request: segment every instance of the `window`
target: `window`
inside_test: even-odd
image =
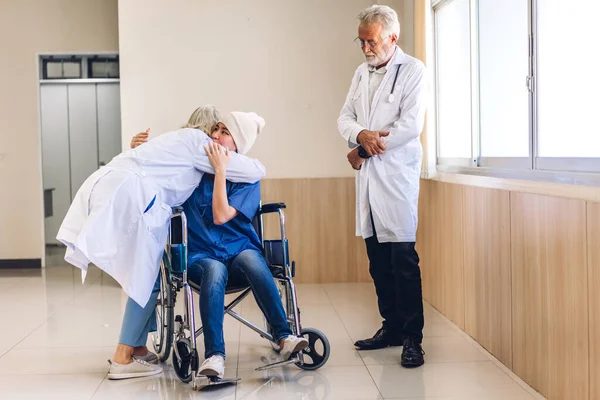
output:
[[[61,58],[51,57],[42,59],[43,79],[78,79],[82,77],[81,59],[76,57]]]
[[[500,157],[522,157],[528,159],[529,155],[529,93],[525,84],[528,73],[528,18],[527,1],[519,0],[479,0],[478,24],[479,72],[479,105],[480,113],[481,157],[493,158]]]
[[[471,93],[469,11],[469,0],[456,0],[441,7],[436,14],[437,62],[438,67],[437,76],[438,109],[437,122],[439,134],[439,156],[443,159],[459,159],[470,160],[472,151],[471,118]]]
[[[569,158],[600,157],[600,130],[597,117],[600,107],[600,76],[598,69],[600,58],[597,49],[597,39],[600,35],[597,18],[600,13],[600,3],[596,0],[579,1],[576,6],[563,1],[553,0],[538,0],[537,13],[537,80],[536,85],[538,108],[538,157],[543,158],[565,157]],[[544,163],[551,168],[553,163]]]
[[[117,57],[110,58],[106,57],[94,57],[88,61],[89,69],[89,78],[119,78],[119,61]]]
[[[565,172],[600,172],[600,128],[595,120],[600,106],[600,75],[596,70],[600,62],[594,38],[600,37],[600,27],[594,19],[600,14],[600,0],[580,0],[577,4],[556,0],[433,0],[435,41],[436,101],[438,164],[441,169],[450,168],[473,172],[484,167],[487,174],[505,170],[516,176],[551,176],[567,183]],[[593,181],[600,182],[599,176]]]
[[[40,56],[40,79],[45,80],[84,79],[119,79],[119,57],[117,54],[103,55],[70,55],[44,55]]]

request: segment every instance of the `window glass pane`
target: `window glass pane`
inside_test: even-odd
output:
[[[65,61],[63,64],[63,77],[66,78],[80,78],[81,76],[81,64],[78,62],[69,62]]]
[[[46,65],[46,78],[62,78],[62,64],[59,60],[58,62],[47,62]]]
[[[529,97],[525,79],[528,74],[528,8],[527,1],[519,0],[479,0],[479,45],[480,113],[481,157],[529,157]]]
[[[538,118],[538,156],[543,157],[600,157],[600,130],[598,122],[598,114],[600,110],[600,76],[598,69],[600,62],[600,54],[597,49],[600,35],[600,26],[597,20],[600,13],[600,0],[581,0],[574,3],[556,0],[538,0],[538,78],[537,82]]]
[[[436,33],[437,65],[438,125],[440,158],[471,158],[471,95],[470,72],[469,0],[455,0],[442,6],[436,10]]]
[[[108,60],[103,60],[99,61],[91,61],[91,78],[119,78],[119,65],[118,61],[114,60],[106,61]]]
[[[65,60],[51,60],[45,61],[46,71],[45,79],[53,79],[76,78],[81,78],[81,61]]]

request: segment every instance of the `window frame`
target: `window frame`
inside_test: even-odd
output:
[[[481,157],[480,87],[479,42],[479,0],[469,0],[471,79],[471,159],[463,158],[441,158],[440,154],[439,104],[438,84],[439,80],[437,27],[438,23],[437,10],[457,0],[431,0],[434,64],[434,104],[436,108],[434,115],[436,127],[436,169],[441,172],[459,173],[532,180],[600,186],[600,158],[572,157],[538,157],[538,93],[536,89],[538,73],[537,18],[538,0],[528,0],[528,61],[529,67],[528,75],[523,77],[529,100],[529,157]]]
[[[39,79],[41,83],[50,83],[101,82],[120,82],[120,58],[118,53],[110,52],[99,52],[97,53],[82,53],[66,54],[38,53],[37,57],[39,61],[38,66]],[[47,70],[47,64],[56,62],[77,62],[80,66],[80,77],[75,77],[60,77],[48,77]],[[92,62],[105,61],[116,62],[118,70],[118,77],[92,77]]]
[[[74,56],[51,56],[42,58],[41,63],[42,73],[42,79],[51,80],[78,79],[82,79],[84,74],[84,67],[82,57]],[[65,77],[64,74],[64,66],[63,66],[65,62],[70,63],[75,63],[79,65],[79,77]],[[60,77],[54,76],[48,76],[48,64],[60,63],[61,65],[62,73]]]
[[[87,76],[92,79],[120,79],[120,62],[119,55],[95,55],[87,58]],[[105,63],[109,62],[117,64],[117,76],[94,76],[93,71],[93,63],[101,63],[103,62]]]

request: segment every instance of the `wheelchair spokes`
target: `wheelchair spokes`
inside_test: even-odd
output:
[[[295,364],[299,367],[305,370],[316,370],[326,363],[330,355],[330,344],[326,336],[319,330],[311,328],[304,328],[301,335],[309,341],[309,346],[302,351],[302,361]]]
[[[172,358],[174,370],[179,379],[184,383],[188,383],[192,381],[193,373],[193,359],[197,357],[196,349],[192,350],[190,341],[186,338],[182,338],[177,340],[173,349],[173,354]]]
[[[160,282],[160,287],[156,307],[156,321],[157,331],[153,333],[152,338],[153,346],[160,362],[164,362],[168,360],[173,339],[173,332],[174,326],[173,322],[174,302],[171,301],[172,295],[169,275],[167,267],[168,263],[168,259],[164,257],[161,263]]]

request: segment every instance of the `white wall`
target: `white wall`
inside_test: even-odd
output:
[[[39,126],[37,53],[118,51],[117,0],[0,0],[0,48],[2,52],[2,62],[0,68],[0,259],[41,258],[43,247],[43,226]]]
[[[370,0],[291,0],[282,1],[262,0],[245,1],[235,0],[180,0],[172,2],[157,0],[120,0],[119,5],[119,21],[121,65],[121,98],[123,122],[123,144],[126,148],[132,135],[150,126],[155,135],[178,128],[198,105],[212,103],[224,110],[256,111],[267,120],[266,127],[250,154],[258,158],[267,166],[268,178],[298,178],[354,176],[346,160],[347,146],[337,131],[336,122],[354,71],[362,61],[362,54],[352,41],[357,35],[357,16],[360,11],[374,2]],[[397,0],[396,9],[401,14],[405,1]],[[412,41],[412,26],[406,28]]]
[[[0,70],[0,259],[41,258],[43,249],[43,226],[39,127],[37,54],[118,51],[121,41],[123,134],[125,143],[136,132],[149,126],[157,133],[178,127],[198,104],[211,102],[223,108],[259,111],[267,120],[267,127],[252,154],[265,162],[270,177],[352,176],[345,162],[346,147],[336,130],[335,122],[355,68],[362,60],[352,41],[356,35],[356,14],[373,2],[368,0],[255,0],[248,2],[229,0],[218,1],[180,0],[170,2],[134,0],[120,1],[117,19],[117,0],[1,0],[0,5],[0,47],[5,55]],[[403,22],[401,45],[411,54],[412,16],[403,16],[402,10],[411,9],[413,0],[394,0],[386,3],[397,9]]]

